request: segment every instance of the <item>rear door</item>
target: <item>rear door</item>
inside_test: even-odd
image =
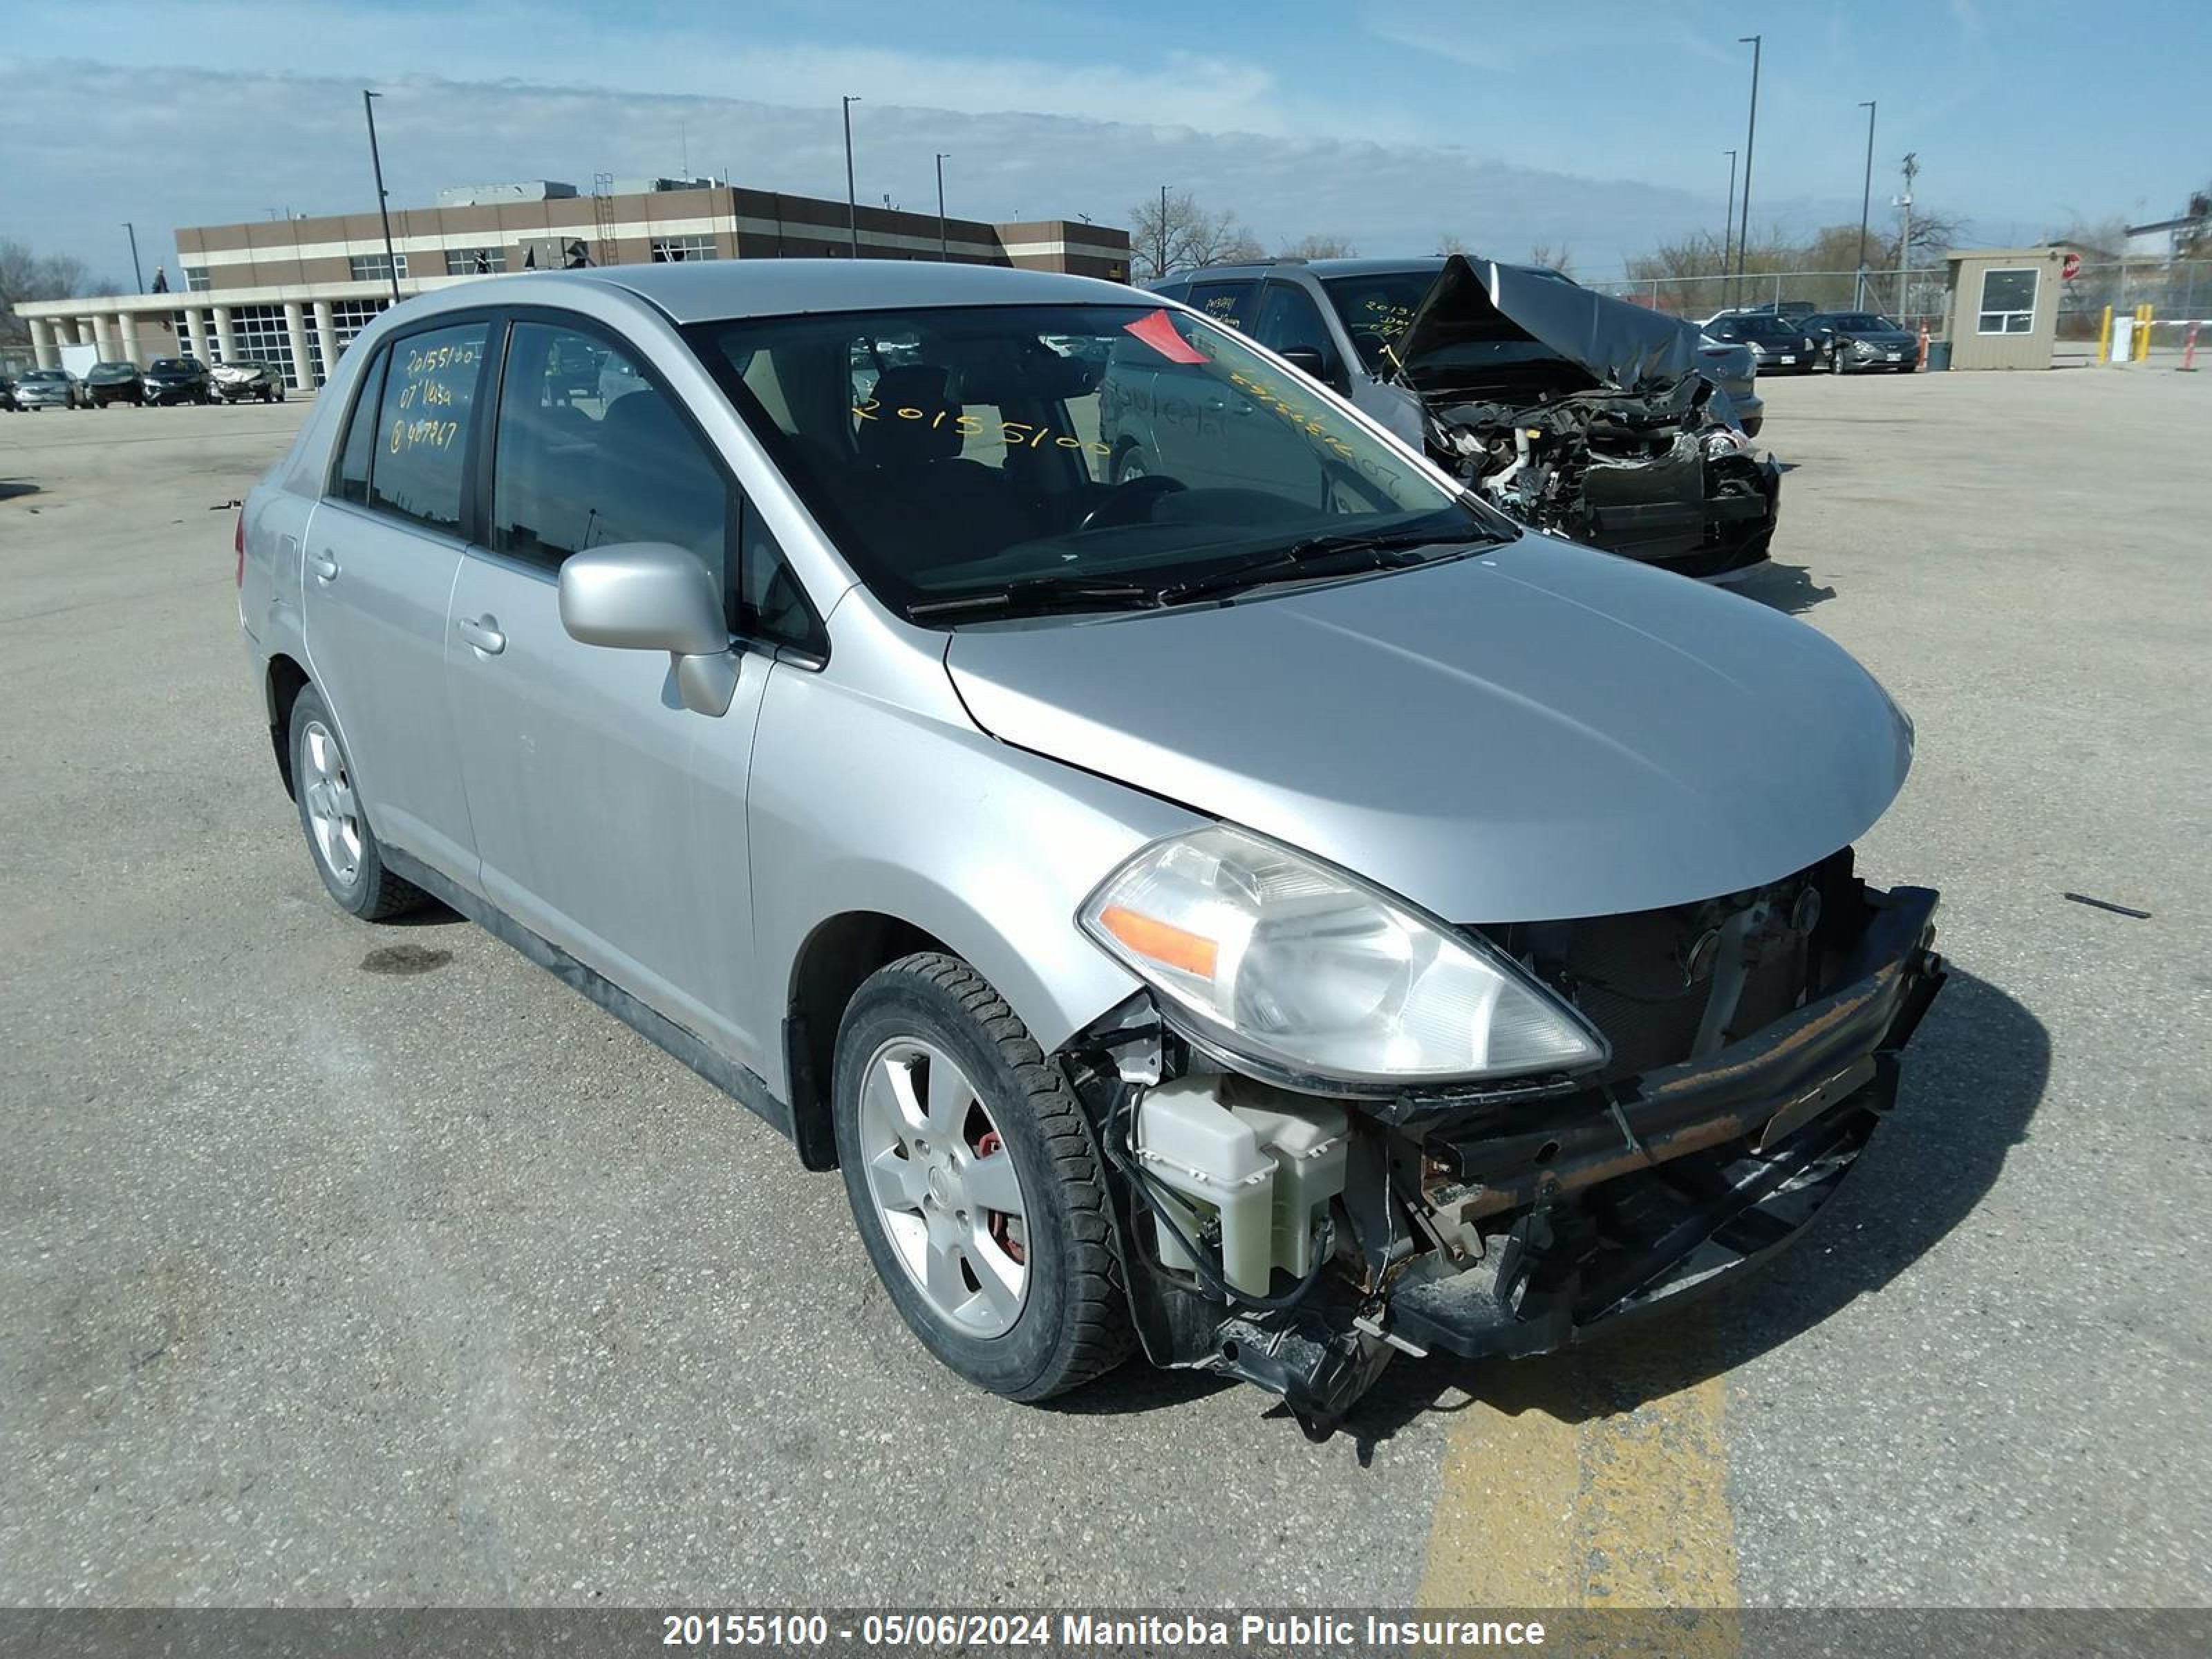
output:
[[[729,596],[733,630],[748,616],[741,573],[772,559],[731,479],[638,349],[579,317],[519,311],[511,322],[489,444],[487,533],[460,561],[446,659],[447,695],[460,740],[487,896],[508,914],[687,1030],[757,1071],[765,1066],[761,1036],[742,1023],[750,996],[751,895],[745,828],[746,779],[755,723],[774,658],[771,649],[745,652],[733,703],[721,717],[704,717],[682,706],[665,653],[582,645],[566,634],[558,614],[558,568],[576,550],[642,541],[673,543],[695,553]]]
[[[364,372],[333,475],[307,526],[301,605],[310,673],[329,702],[351,757],[356,783],[379,837],[468,887],[477,884],[477,859],[459,750],[442,686],[449,602],[461,562],[472,476],[471,458],[490,321],[483,316],[446,320],[387,341]]]

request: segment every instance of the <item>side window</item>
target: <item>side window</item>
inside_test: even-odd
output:
[[[694,551],[725,585],[732,491],[696,434],[629,353],[595,334],[544,323],[520,321],[512,331],[498,416],[490,542],[494,550],[556,570],[568,555],[592,547],[640,541],[671,543]]]
[[[380,428],[378,416],[382,381],[389,354],[387,349],[380,349],[362,373],[341,455],[335,491],[339,499],[359,505],[368,503],[370,465]]]
[[[408,336],[391,343],[382,382],[375,448],[367,495],[370,507],[450,532],[460,528],[465,462],[473,428],[473,405],[483,364],[489,324],[479,319]]]
[[[824,647],[823,630],[773,534],[748,501],[744,507],[738,583],[732,617],[734,631],[745,637],[793,646],[819,653]]]
[[[1250,328],[1252,302],[1257,284],[1252,281],[1194,283],[1187,302],[1217,322],[1242,330]]]
[[[1257,317],[1250,331],[1260,343],[1279,352],[1293,348],[1321,352],[1326,361],[1334,361],[1338,355],[1332,346],[1326,326],[1315,301],[1301,289],[1279,281],[1267,283]]]

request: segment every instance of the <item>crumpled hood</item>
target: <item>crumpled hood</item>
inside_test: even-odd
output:
[[[1487,333],[1500,316],[1530,337],[1589,372],[1598,382],[1617,391],[1634,393],[1673,386],[1700,368],[1698,333],[1662,313],[1590,291],[1549,272],[1449,255],[1394,348],[1399,362],[1411,370],[1425,357],[1462,337],[1468,329]]]
[[[950,639],[947,669],[973,718],[998,738],[1255,830],[1354,871],[1455,923],[1549,920],[1638,910],[1723,895],[1785,877],[1856,839],[1895,798],[1911,762],[1911,728],[1873,679],[1825,635],[1750,600],[1551,538],[1535,537],[1442,566],[1211,607],[958,630]]]

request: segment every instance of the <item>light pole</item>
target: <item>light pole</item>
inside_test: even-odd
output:
[[[1167,273],[1168,242],[1169,187],[1164,182],[1160,187],[1160,204],[1158,228],[1156,266],[1158,277],[1164,280]]]
[[[1916,152],[1908,152],[1902,160],[1904,189],[1898,199],[1901,217],[1899,244],[1899,269],[1897,309],[1902,314],[1910,310],[1910,273],[1911,226],[1913,200],[1912,183],[1919,169]]]
[[[1866,246],[1869,216],[1871,172],[1875,141],[1876,100],[1866,100],[1859,106],[1869,110],[1869,118],[1861,225],[1857,249],[1857,276],[1855,283],[1854,309],[1863,309],[1867,261]]]
[[[133,264],[134,276],[137,291],[143,295],[145,291],[143,272],[135,236],[135,226],[130,222],[124,222],[124,227],[128,234]]]
[[[1763,35],[1740,37],[1737,44],[1752,44],[1754,49],[1747,131],[1743,155],[1743,185],[1736,252],[1737,297],[1739,301],[1747,252],[1759,81]]]
[[[364,88],[362,94],[387,265],[387,273],[394,304],[401,299],[397,273],[397,264],[391,232],[386,194],[381,172],[380,159],[374,118],[373,100],[382,94]]]
[[[848,179],[848,242],[852,257],[857,258],[859,255],[853,145],[850,117],[850,106],[861,99],[853,95],[845,95],[842,99],[844,133],[845,159]]]
[[[1734,225],[1736,174],[1739,150],[1731,148],[1723,151],[1730,160],[1728,207],[1723,223],[1723,246],[1721,267],[1723,275],[1729,269]]]
[[[943,163],[951,153],[936,153],[935,161],[940,242],[940,262],[949,259],[944,185],[944,174]]]

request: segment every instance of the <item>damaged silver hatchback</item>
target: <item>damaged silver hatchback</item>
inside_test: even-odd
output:
[[[251,495],[240,521],[240,611],[280,771],[329,894],[370,921],[438,899],[477,921],[760,1113],[815,1170],[841,1169],[861,1242],[906,1322],[953,1371],[1012,1398],[1042,1400],[1144,1354],[1251,1380],[1325,1432],[1395,1355],[1533,1353],[1741,1267],[1801,1230],[1856,1160],[1897,1089],[1897,1055],[1940,985],[1930,890],[1866,885],[1850,849],[1903,784],[1911,727],[1871,678],[1820,634],[1753,603],[1523,528],[1280,358],[1191,309],[1100,281],[931,264],[787,262],[631,267],[461,285],[395,307],[349,349],[289,455]]]

